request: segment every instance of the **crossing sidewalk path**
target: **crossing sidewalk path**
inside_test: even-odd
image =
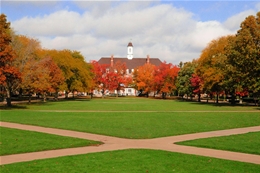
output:
[[[244,153],[234,152],[219,150],[194,147],[188,146],[183,146],[174,144],[174,143],[182,141],[204,138],[223,136],[227,136],[237,134],[244,134],[244,133],[260,131],[260,126],[256,126],[252,127],[223,130],[206,132],[190,134],[174,136],[157,138],[151,139],[126,139],[108,136],[92,134],[88,133],[66,130],[36,126],[5,122],[0,122],[0,126],[5,127],[33,131],[46,133],[79,138],[92,140],[96,141],[100,141],[104,144],[96,146],[91,146],[53,150],[11,155],[0,156],[0,165],[42,159],[73,155],[90,153],[108,151],[128,149],[149,149],[162,150],[174,152],[204,156],[229,160],[260,164],[260,155],[248,154]]]

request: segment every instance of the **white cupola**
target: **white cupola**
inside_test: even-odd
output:
[[[132,59],[133,57],[133,44],[130,42],[129,41],[127,48],[127,57],[128,59]]]

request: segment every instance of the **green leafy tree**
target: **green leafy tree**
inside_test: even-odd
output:
[[[258,12],[256,16],[249,16],[241,23],[240,30],[238,30],[235,39],[233,43],[229,45],[228,50],[228,58],[227,60],[229,67],[228,66],[229,71],[233,73],[233,79],[229,82],[236,82],[237,87],[240,91],[246,88],[250,92],[255,95],[259,95],[260,89],[260,12]]]
[[[178,73],[177,80],[176,79],[176,84],[177,90],[179,95],[183,97],[186,93],[187,96],[191,96],[192,99],[193,87],[191,83],[191,79],[193,74],[195,73],[195,69],[197,65],[197,61],[195,60],[191,61],[193,62],[188,62],[182,63],[180,67],[181,67]]]

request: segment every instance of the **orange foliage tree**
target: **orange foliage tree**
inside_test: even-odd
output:
[[[141,94],[146,94],[148,97],[149,91],[150,93],[153,89],[154,76],[154,72],[155,66],[149,63],[148,63],[141,66],[136,69],[135,70],[133,74],[134,78],[134,83],[136,88],[140,93]]]
[[[21,79],[21,75],[19,71],[13,64],[13,62],[16,57],[15,53],[12,48],[11,45],[11,37],[10,33],[11,31],[9,22],[7,22],[5,14],[1,14],[0,17],[0,85],[4,87],[6,91],[7,95],[6,102],[7,100],[7,106],[11,106],[11,95],[13,88],[13,87],[17,80],[19,81]]]
[[[203,50],[201,55],[199,59],[198,60],[198,65],[195,71],[195,72],[203,81],[202,88],[207,92],[213,92],[217,94],[217,101],[216,101],[218,104],[218,97],[219,93],[225,90],[225,77],[227,74],[225,73],[227,57],[226,54],[226,49],[225,49],[228,45],[230,40],[234,38],[234,36],[225,36],[223,37],[218,38],[220,39],[213,40],[209,43],[207,47]]]
[[[62,72],[50,57],[46,57],[39,60],[34,60],[28,61],[24,68],[24,70],[22,76],[23,82],[22,87],[30,93],[41,93],[43,96],[45,102],[46,100],[46,92],[57,92],[59,86],[64,80],[64,78]],[[30,103],[30,98],[29,101]]]

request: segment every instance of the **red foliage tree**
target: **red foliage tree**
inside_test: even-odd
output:
[[[191,83],[191,85],[193,88],[193,93],[194,93],[198,95],[198,102],[202,101],[201,100],[200,98],[201,90],[201,86],[202,82],[201,78],[197,75],[196,74],[192,74],[192,78],[190,79]]]
[[[165,98],[167,93],[169,93],[176,89],[175,81],[177,76],[178,76],[179,67],[176,66],[171,64],[172,63],[167,64],[166,62],[162,62],[160,66],[155,68],[154,79],[154,90],[162,94],[162,98]]]

